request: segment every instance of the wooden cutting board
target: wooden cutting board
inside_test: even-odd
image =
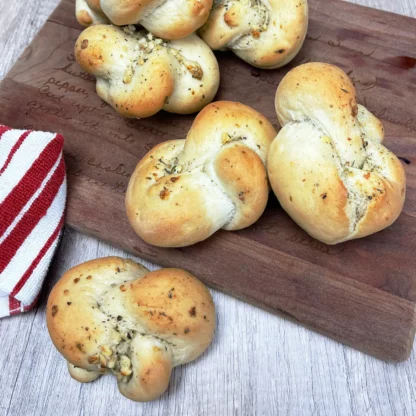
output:
[[[416,84],[416,20],[334,0],[310,0],[310,26],[306,42],[300,53],[290,65],[280,70],[264,71],[252,68],[229,53],[217,53],[221,71],[221,87],[216,98],[240,101],[260,111],[278,127],[274,107],[274,94],[279,81],[292,66],[312,61],[330,62],[343,68],[356,84],[359,100],[384,121],[387,135],[386,145],[402,158],[408,179],[407,198],[403,214],[391,228],[370,237],[334,246],[327,246],[311,238],[292,221],[279,206],[273,194],[263,216],[254,226],[239,232],[220,231],[207,241],[188,248],[165,249],[149,246],[139,239],[130,228],[124,212],[124,195],[130,174],[141,157],[157,143],[170,139],[185,138],[194,116],[179,116],[162,112],[152,118],[141,120],[124,120],[96,96],[94,78],[81,71],[73,57],[73,45],[81,30],[74,17],[74,0],[63,0],[41,31],[0,86],[0,122],[16,127],[56,131],[64,134],[69,189],[66,222],[76,229],[112,243],[136,255],[161,265],[186,268],[212,286],[290,318],[356,348],[387,360],[405,360],[411,352],[415,332],[416,272],[416,114],[415,100]],[[270,346],[283,340],[265,340]]]

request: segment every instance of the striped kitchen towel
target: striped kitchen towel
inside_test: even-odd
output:
[[[65,165],[62,153],[63,145],[63,137],[53,133],[17,130],[0,125],[0,318],[26,311],[32,308],[36,302],[46,273],[59,239],[59,235],[62,229],[66,195],[66,186]]]

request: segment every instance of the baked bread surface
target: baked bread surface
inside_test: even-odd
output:
[[[132,24],[139,24],[158,37],[171,40],[184,38],[190,35],[203,25],[207,19],[212,6],[212,0],[76,0],[76,17],[79,23],[84,26],[89,26],[94,24],[111,23],[120,26]]]
[[[98,78],[96,88],[99,96],[119,113],[125,117],[138,118],[148,117],[162,110],[174,113],[189,114],[200,110],[214,98],[219,86],[219,73],[218,64],[214,55],[207,45],[195,34],[183,39],[169,42],[155,37],[146,31],[137,31],[135,26],[120,28],[109,25],[96,25],[83,30],[75,45],[75,56],[82,69]]]
[[[384,131],[382,123],[362,105],[357,104],[355,88],[346,74],[337,67],[322,63],[309,63],[291,70],[283,79],[277,89],[275,103],[278,118],[282,128],[270,147],[267,164],[271,186],[281,205],[297,224],[318,240],[331,244],[366,236],[386,228],[396,220],[403,208],[406,184],[404,170],[398,158],[383,145]]]
[[[47,325],[52,340],[55,346],[68,362],[68,368],[72,377],[81,382],[90,382],[106,372],[117,376],[119,391],[131,400],[146,401],[155,399],[167,389],[172,368],[196,359],[211,344],[216,324],[215,309],[212,298],[205,285],[189,273],[179,269],[162,269],[151,272],[133,261],[114,257],[107,257],[86,262],[71,269],[57,282],[49,297],[47,307]]]
[[[214,50],[230,50],[243,60],[256,67],[266,69],[278,68],[288,63],[294,58],[301,48],[306,36],[308,25],[308,5],[306,0],[220,0],[215,2],[211,13],[207,21],[199,31],[200,37]]]
[[[267,203],[269,190],[265,163],[269,146],[276,134],[275,129],[265,117],[251,108],[240,103],[221,101],[210,104],[198,114],[185,140],[173,140],[159,144],[146,154],[137,166],[130,179],[126,195],[126,209],[128,218],[133,228],[140,237],[150,244],[167,247],[178,247],[190,245],[206,239],[220,228],[227,230],[237,230],[250,226],[261,216]]]

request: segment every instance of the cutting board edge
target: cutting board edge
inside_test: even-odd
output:
[[[412,311],[412,316],[409,323],[406,327],[409,333],[408,342],[398,354],[384,354],[374,350],[374,348],[358,344],[352,341],[347,338],[338,336],[324,330],[318,326],[306,323],[280,308],[271,307],[259,301],[253,300],[245,296],[214,284],[202,276],[197,276],[210,287],[223,293],[262,309],[268,312],[288,320],[336,341],[376,358],[384,361],[397,363],[405,361],[410,357],[413,348],[416,331],[416,304],[393,294],[382,291],[380,289],[371,287],[374,291],[379,291],[383,296],[387,296],[402,304],[405,309],[411,305]],[[172,267],[171,263],[167,265],[164,261],[146,254],[145,252],[139,252],[132,247],[120,245],[101,237],[98,231],[85,228],[81,228],[76,224],[72,223],[66,219],[65,224],[74,230],[90,236],[106,243],[117,247],[135,256],[163,267]],[[398,318],[398,323],[403,329],[403,321]]]

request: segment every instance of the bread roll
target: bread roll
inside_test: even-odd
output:
[[[256,67],[266,69],[278,68],[290,62],[299,51],[305,39],[308,25],[308,9],[307,0],[221,0],[215,2],[211,14],[199,33],[203,40],[214,50],[230,50],[243,60]]]
[[[106,372],[117,376],[119,391],[129,399],[137,401],[150,401],[161,395],[167,388],[173,367],[195,360],[211,343],[216,325],[215,308],[209,291],[198,279],[181,269],[162,269],[150,272],[144,267],[130,260],[113,257],[108,257],[86,262],[71,269],[57,282],[49,297],[47,307],[47,326],[54,345],[68,362],[68,368],[72,377],[81,382],[91,382]]]
[[[108,25],[96,25],[85,29],[78,38],[75,48],[75,55],[78,62],[83,69],[97,78],[97,94],[123,116],[139,118],[149,117],[162,109],[172,113],[186,114],[198,111],[211,102],[217,91],[219,83],[219,71],[216,59],[209,47],[194,34],[184,39],[168,42],[162,41],[146,31],[136,31],[134,26],[119,28]]]
[[[108,23],[108,20],[101,8],[99,0],[76,0],[76,17],[79,23],[83,26],[89,26],[93,24],[104,24]]]
[[[84,26],[89,26],[93,24],[112,23],[119,26],[134,24],[139,24],[158,37],[171,40],[184,38],[195,32],[198,28],[202,26],[207,19],[212,6],[212,0],[94,0],[76,0],[76,16],[79,23]]]
[[[381,122],[362,105],[357,104],[355,88],[345,73],[337,67],[322,63],[309,63],[291,70],[281,82],[277,90],[275,103],[278,118],[282,128],[270,147],[267,165],[271,185],[281,205],[297,224],[318,240],[328,244],[333,244],[366,236],[386,228],[396,220],[403,207],[406,187],[404,170],[398,158],[383,145],[384,131]]]
[[[130,180],[126,195],[126,207],[128,219],[136,233],[149,244],[166,247],[178,247],[190,245],[206,239],[220,228],[227,230],[238,230],[252,225],[264,211],[268,198],[269,189],[265,165],[268,148],[277,132],[266,118],[251,108],[239,103],[223,101],[212,103],[198,114],[185,140],[174,140],[162,143],[154,147],[138,164]]]

